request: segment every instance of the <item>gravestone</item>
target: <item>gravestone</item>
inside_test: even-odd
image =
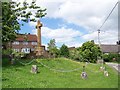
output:
[[[100,69],[100,71],[104,71],[105,69],[105,67],[101,66]]]
[[[38,71],[38,69],[37,65],[32,65],[31,69],[31,73],[35,73],[35,75]]]
[[[11,64],[13,65],[15,63],[15,59],[13,58],[12,57]]]
[[[97,64],[104,64],[104,60],[102,59],[98,59],[97,62]]]
[[[85,66],[83,66],[83,71],[81,75],[82,78],[86,79],[87,77],[87,73],[85,71]]]
[[[85,65],[88,65],[88,62],[85,62]]]
[[[86,72],[82,72],[81,77],[85,79],[87,78],[87,73]]]
[[[104,75],[108,77],[109,76],[108,71],[104,71]]]

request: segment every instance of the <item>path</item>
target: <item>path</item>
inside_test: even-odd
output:
[[[108,65],[112,67],[118,71],[119,73],[120,71],[120,64],[114,63],[105,63]]]

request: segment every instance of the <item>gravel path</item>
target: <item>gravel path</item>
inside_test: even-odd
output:
[[[105,63],[108,65],[112,67],[118,71],[119,73],[120,71],[120,64],[114,63]]]

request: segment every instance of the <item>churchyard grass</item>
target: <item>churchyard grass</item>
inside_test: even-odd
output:
[[[99,68],[101,65],[94,64],[90,63],[91,64],[86,64],[82,62],[78,62],[64,58],[58,58],[54,59],[38,59],[38,62],[33,62],[32,64],[24,66],[22,65],[18,62],[17,61],[15,65],[2,66],[2,88],[118,88],[118,75],[117,71],[110,67],[106,65],[106,69],[109,73],[109,75],[108,77],[104,76],[104,75],[103,71],[100,71]],[[41,62],[45,65],[49,66],[50,68],[59,70],[63,71],[72,70],[76,68],[81,68],[77,71],[71,72],[59,72],[53,71],[48,68],[47,68],[40,64]],[[88,75],[88,78],[86,79],[82,79],[80,75],[81,75],[83,69],[83,65],[87,65],[85,67],[85,71]],[[36,74],[34,74],[30,72],[31,68],[32,65],[37,65],[38,67],[38,71],[40,71]],[[24,63],[29,61],[25,59]]]

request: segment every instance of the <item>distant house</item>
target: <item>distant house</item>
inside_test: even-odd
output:
[[[71,52],[71,50],[75,50],[75,47],[70,47],[68,48]]]
[[[101,45],[100,46],[102,52],[107,54],[108,53],[119,53],[120,55],[120,45],[113,45],[109,44],[111,45],[103,44]],[[70,50],[74,50],[76,48],[74,47],[69,47],[68,49]]]
[[[102,52],[105,53],[119,53],[120,55],[120,45],[102,45],[104,44],[100,45],[101,49]]]
[[[13,50],[17,51],[15,52],[19,52],[30,53],[31,51],[35,51],[34,50],[37,45],[37,36],[36,35],[28,34],[27,35],[23,34],[19,34],[16,39],[17,40],[13,41],[11,45]]]

